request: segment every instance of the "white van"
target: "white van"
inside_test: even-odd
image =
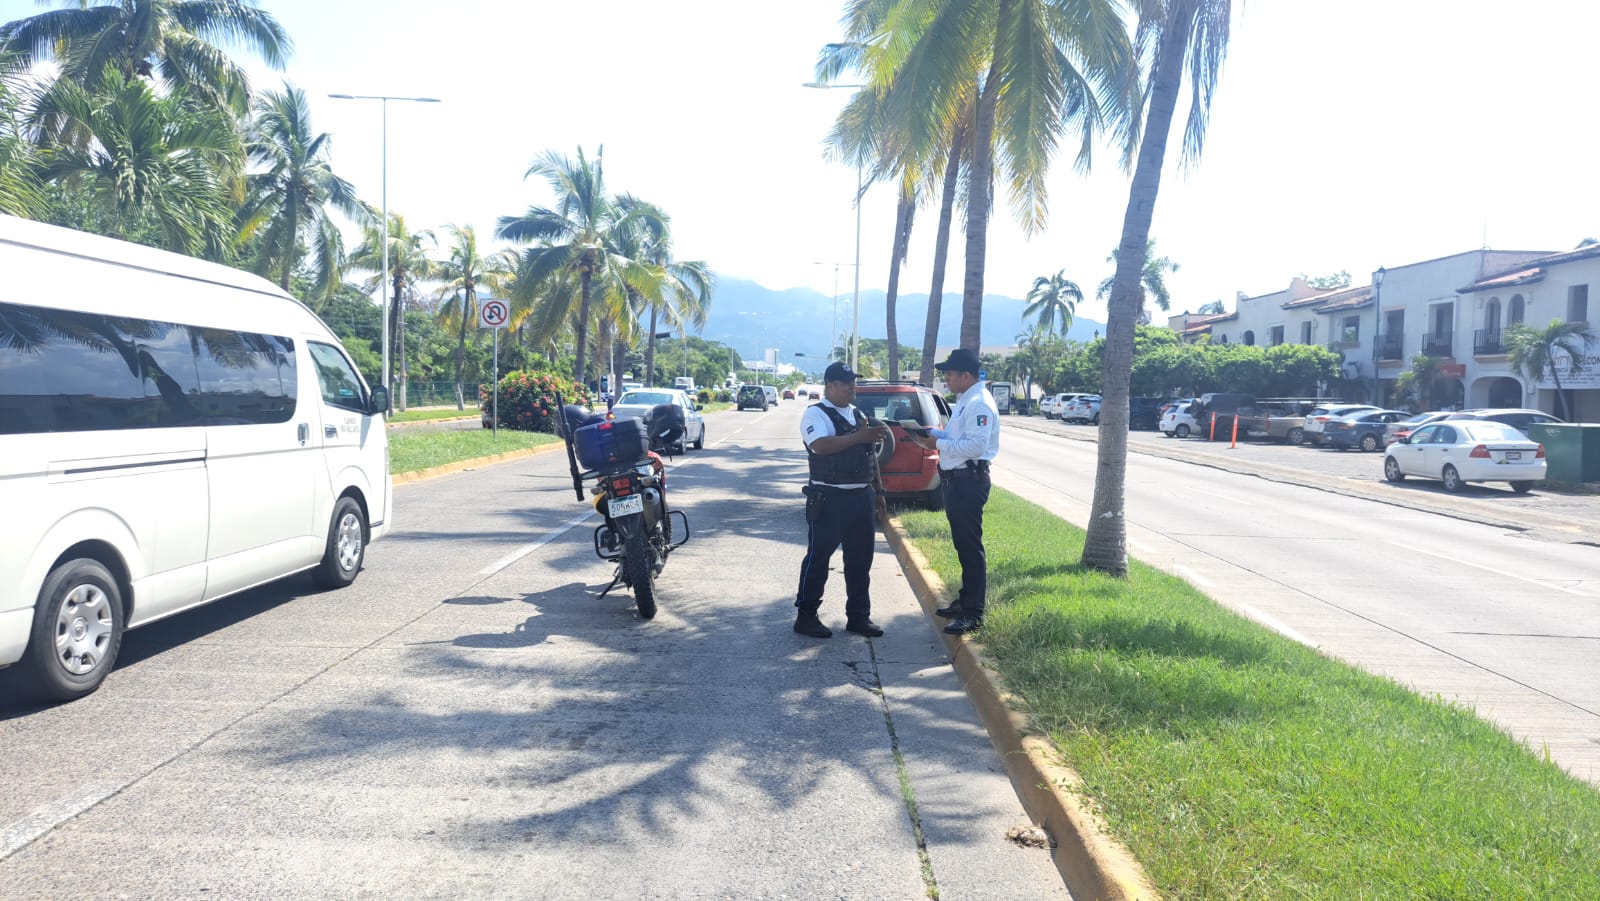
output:
[[[367,387],[335,336],[317,316],[268,281],[221,265],[35,222],[0,215],[0,574],[0,664],[41,696],[66,701],[93,692],[114,665],[123,631],[291,574],[313,568],[320,584],[334,588],[354,581],[367,545],[390,528],[391,491],[384,421],[388,391]]]

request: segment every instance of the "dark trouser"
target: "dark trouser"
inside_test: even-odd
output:
[[[815,615],[820,606],[833,552],[842,546],[846,597],[845,611],[848,619],[866,619],[870,616],[869,575],[875,540],[876,506],[874,490],[870,487],[850,490],[811,488],[817,493],[807,501],[808,535],[807,552],[803,560],[795,605],[802,613]]]
[[[989,496],[991,483],[987,472],[982,473],[953,475],[946,473],[942,486],[946,514],[962,573],[962,584],[956,600],[967,616],[978,618],[984,615],[986,595],[986,554],[983,544],[983,509]]]

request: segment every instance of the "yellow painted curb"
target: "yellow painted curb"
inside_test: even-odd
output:
[[[1027,812],[1055,841],[1054,863],[1073,897],[1082,901],[1151,901],[1160,897],[1137,860],[1109,832],[1080,793],[1081,779],[1072,769],[1055,762],[1055,746],[1031,729],[986,659],[982,645],[974,639],[942,635],[953,664],[988,733]],[[891,518],[884,532],[927,616],[932,618],[948,591],[919,550],[907,539],[898,518]]]
[[[391,480],[393,485],[422,481],[487,465],[526,457],[561,449],[565,446],[559,441],[550,444],[455,462],[417,471],[393,474]]]

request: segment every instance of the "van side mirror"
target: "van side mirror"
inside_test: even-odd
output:
[[[390,396],[387,387],[382,385],[375,385],[370,390],[368,413],[371,415],[388,414],[390,406]]]

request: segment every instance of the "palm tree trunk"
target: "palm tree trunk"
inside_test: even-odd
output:
[[[1185,19],[1170,17],[1163,25],[1152,84],[1150,106],[1125,215],[1108,311],[1095,489],[1082,558],[1083,565],[1123,577],[1127,574],[1125,506],[1125,490],[1130,378],[1135,326],[1140,310],[1140,279],[1154,207],[1159,190],[1162,166],[1181,81],[1193,12]]]
[[[919,376],[919,383],[928,386],[932,385],[941,312],[943,287],[954,204],[958,190],[960,161],[962,154],[960,137],[953,141],[946,167],[942,195],[940,216],[937,231],[933,269]]]
[[[898,284],[901,265],[906,256],[915,208],[914,199],[902,193],[897,214],[886,300],[887,369],[889,381],[899,380],[898,341],[896,315]]]
[[[291,206],[285,231],[288,237],[288,244],[283,250],[282,269],[280,279],[280,288],[287,293],[290,287],[290,278],[294,266],[298,232],[298,221],[295,207]]]
[[[406,377],[408,372],[405,360],[403,291],[404,278],[403,271],[397,266],[393,281],[393,304],[391,330],[394,341],[394,364],[397,368],[398,376],[397,395],[399,411],[405,411],[407,407]]]
[[[650,326],[646,352],[644,384],[648,387],[654,387],[654,363],[658,310],[652,305],[650,311]]]
[[[573,371],[575,380],[581,385],[587,385],[586,360],[586,344],[588,337],[588,326],[591,302],[591,274],[585,270],[581,276],[579,317],[576,327],[576,347]]]
[[[987,224],[992,199],[993,137],[1000,76],[1000,45],[1012,18],[1013,0],[1000,0],[992,59],[977,105],[972,164],[969,174],[969,189],[966,230],[966,249],[960,346],[977,353],[981,342],[981,321],[986,255]]]
[[[465,283],[462,299],[461,320],[458,337],[458,346],[456,354],[455,387],[458,410],[464,410],[464,347],[470,310],[476,305],[475,285],[469,278]]]

